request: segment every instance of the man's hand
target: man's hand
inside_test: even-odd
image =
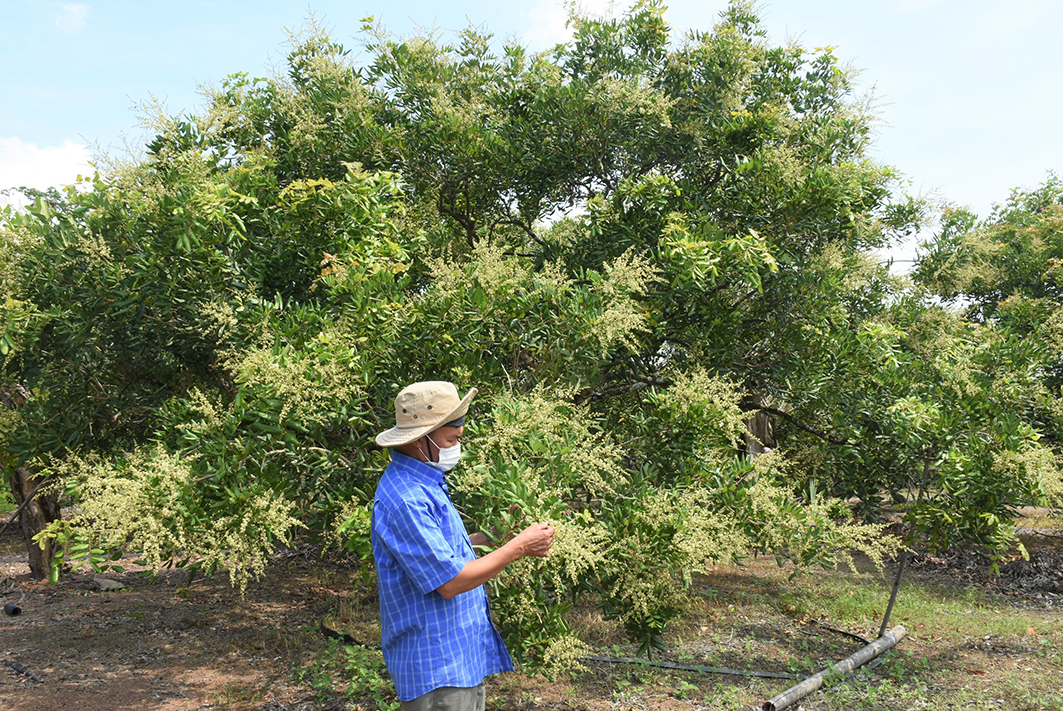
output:
[[[453,578],[436,589],[444,599],[450,599],[457,595],[478,587],[496,575],[509,564],[524,556],[545,557],[553,544],[554,528],[548,524],[541,523],[530,526],[504,545],[480,558],[465,563],[463,569]]]
[[[470,541],[474,547],[485,547],[497,542],[506,543],[512,540],[515,536],[513,529],[518,522],[518,513],[520,520],[524,518],[523,513],[521,512],[519,504],[513,504],[508,511],[508,516],[503,515],[505,528],[504,533],[496,526],[491,526],[490,532],[476,532],[469,534]]]
[[[552,545],[555,529],[547,523],[541,523],[530,526],[517,535],[513,542],[518,545],[521,556],[527,556],[546,557]]]

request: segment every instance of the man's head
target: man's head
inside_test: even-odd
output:
[[[435,465],[446,471],[455,465],[460,455],[460,438],[463,432],[463,426],[454,426],[444,425],[419,439],[407,444],[396,446],[396,450],[413,458]]]
[[[451,383],[443,381],[428,381],[413,384],[403,389],[395,399],[396,426],[377,435],[376,442],[383,447],[392,447],[403,453],[420,460],[432,463],[440,463],[440,450],[452,449],[456,446],[463,431],[464,419],[472,399],[478,392],[476,388],[471,388],[464,398],[459,399],[456,387]]]

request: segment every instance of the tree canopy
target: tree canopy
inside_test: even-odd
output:
[[[981,301],[948,261],[974,223],[949,221],[914,286],[897,279],[869,251],[911,231],[924,210],[916,200],[893,198],[899,176],[867,157],[872,115],[832,51],[769,44],[749,3],[733,2],[712,30],[674,37],[658,1],[640,1],[617,20],[573,16],[574,40],[539,55],[470,28],[449,44],[431,36],[395,38],[367,23],[368,63],[355,66],[345,48],[313,24],[293,39],[284,73],[262,78],[233,74],[208,92],[200,113],[162,117],[142,159],[0,217],[4,260],[0,342],[6,387],[26,392],[25,404],[6,412],[2,439],[7,465],[52,477],[78,509],[38,536],[57,545],[56,566],[80,559],[107,566],[113,554],[133,548],[151,565],[179,564],[211,572],[226,566],[240,586],[261,572],[275,546],[303,527],[370,560],[367,535],[373,489],[387,459],[372,437],[392,423],[391,399],[409,381],[440,378],[482,390],[468,427],[468,458],[454,473],[455,503],[482,528],[511,529],[521,517],[553,521],[558,533],[554,556],[519,562],[493,584],[503,630],[518,662],[530,669],[561,667],[580,652],[564,616],[573,600],[589,595],[649,651],[681,607],[688,575],[710,563],[766,553],[799,565],[831,565],[858,548],[880,561],[900,544],[871,519],[891,494],[926,541],[941,546],[969,543],[997,553],[1014,542],[1008,513],[1016,504],[1060,495],[1054,448],[1057,373],[1004,312],[1033,328],[1047,293],[1031,288],[1027,304],[966,319],[935,302],[933,296]],[[1045,235],[1052,218],[1019,206]],[[853,496],[868,520],[852,520],[845,501]],[[759,416],[775,429],[749,429]]]

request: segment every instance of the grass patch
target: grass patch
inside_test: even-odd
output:
[[[1058,612],[1016,607],[1013,600],[990,589],[961,586],[941,575],[935,577],[916,572],[904,579],[889,626],[903,624],[910,634],[876,666],[835,682],[800,703],[806,711],[861,708],[886,709],[997,709],[1014,710],[1063,708],[1063,623]],[[793,577],[768,561],[755,561],[745,568],[717,568],[694,580],[687,615],[668,630],[666,659],[683,663],[765,671],[816,672],[856,651],[861,643],[813,624],[813,620],[870,638],[876,637],[893,583],[892,574],[810,571]],[[614,707],[735,709],[755,707],[795,682],[677,672],[657,672],[600,666],[573,682],[581,699],[607,696]],[[606,655],[630,656],[631,650],[615,628],[603,624],[592,610],[577,611],[573,618],[582,635]]]
[[[927,634],[950,641],[959,641],[971,636],[1020,637],[1038,633],[1063,632],[1063,623],[1058,618],[1046,617],[1036,611],[1016,609],[1006,597],[981,588],[949,586],[910,575],[901,585],[889,625],[902,624],[913,635]],[[836,621],[877,630],[887,605],[891,582],[869,576],[847,576],[810,573],[797,579],[791,589],[781,592],[780,598],[789,601],[797,614],[819,619]]]
[[[918,570],[906,573],[890,625],[904,624],[910,635],[876,665],[836,681],[800,702],[805,711],[853,709],[988,709],[1014,711],[1063,708],[1063,620],[1058,612],[1015,605],[1017,600],[987,588],[960,585],[946,574]],[[655,658],[684,664],[806,674],[815,673],[858,650],[862,643],[823,628],[823,624],[870,638],[876,637],[893,583],[892,573],[884,572],[809,571],[793,577],[769,560],[753,560],[746,568],[720,567],[694,578],[685,615],[667,628],[665,654]],[[488,679],[488,707],[500,711],[548,710],[685,709],[736,710],[754,708],[795,683],[789,680],[716,675],[632,665],[587,662],[584,670],[552,680],[509,673]],[[395,702],[378,653],[330,645],[302,668],[300,677],[321,709],[345,702],[352,708],[385,709]],[[632,657],[636,651],[615,622],[607,621],[593,606],[577,606],[569,616],[575,632],[601,656]],[[374,601],[362,591],[355,593],[326,618],[329,622],[367,642],[379,636]]]

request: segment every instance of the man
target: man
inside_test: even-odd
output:
[[[396,426],[377,435],[377,444],[392,449],[391,461],[376,490],[372,522],[372,546],[378,574],[383,654],[404,711],[475,711],[484,709],[483,680],[487,675],[514,669],[509,654],[492,622],[483,584],[521,556],[546,556],[553,542],[553,527],[536,523],[481,559],[476,556],[472,545],[488,542],[483,533],[468,534],[450,499],[444,473],[458,463],[465,414],[477,391],[474,387],[460,400],[455,386],[448,382],[418,382],[402,390],[395,399]]]

